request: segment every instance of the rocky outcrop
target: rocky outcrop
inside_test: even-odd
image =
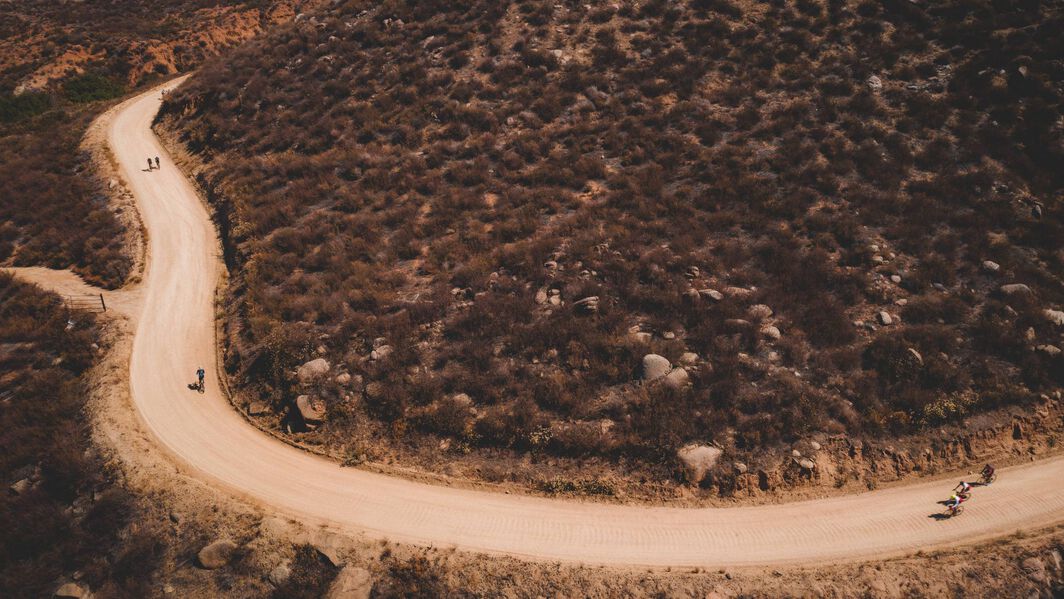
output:
[[[318,423],[324,420],[326,412],[326,406],[325,402],[318,398],[313,397],[309,395],[299,395],[296,400],[296,405],[299,412],[304,421],[308,423]]]
[[[721,449],[712,446],[691,444],[683,447],[677,452],[677,457],[683,468],[687,481],[694,485],[699,485],[705,478],[707,474],[718,462],[723,453]]]
[[[217,569],[227,565],[238,548],[237,544],[231,540],[227,539],[220,539],[211,543],[200,550],[197,555],[197,561],[200,566],[205,569]]]
[[[373,589],[373,578],[369,571],[363,568],[352,566],[347,566],[336,576],[325,595],[323,599],[368,599]]]
[[[642,364],[643,378],[647,381],[653,381],[665,377],[672,369],[671,363],[664,357],[657,354],[648,354],[643,357]]]
[[[328,373],[330,368],[329,362],[323,358],[318,358],[305,363],[297,369],[297,378],[301,384],[309,384],[318,381]]]
[[[88,589],[77,583],[69,582],[61,586],[54,592],[53,596],[57,599],[92,599],[93,595]]]
[[[677,367],[667,374],[663,380],[665,385],[670,389],[679,390],[685,389],[690,383],[690,378],[685,368],[681,367]]]
[[[1000,286],[1000,291],[1007,296],[1028,296],[1032,294],[1032,291],[1028,285],[1020,283],[1015,284],[1008,284]]]

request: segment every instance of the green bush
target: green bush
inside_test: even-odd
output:
[[[77,103],[82,103],[117,98],[125,93],[125,87],[108,77],[95,73],[85,73],[67,80],[63,85],[63,95],[67,100]]]

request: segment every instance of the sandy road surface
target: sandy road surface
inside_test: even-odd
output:
[[[888,556],[960,542],[971,542],[1064,522],[1064,495],[1058,488],[1064,477],[1064,458],[1055,458],[1003,471],[994,486],[977,489],[965,515],[947,521],[932,518],[953,482],[935,481],[850,496],[773,506],[714,509],[663,508],[591,504],[432,486],[341,467],[283,444],[253,429],[229,406],[214,377],[213,296],[219,268],[219,244],[206,211],[189,182],[169,161],[149,126],[161,100],[158,88],[126,102],[114,119],[107,136],[141,211],[150,241],[148,269],[137,293],[141,298],[131,363],[131,388],[134,402],[147,428],[186,470],[213,484],[273,510],[311,524],[395,540],[553,560],[624,565],[716,567],[820,562]],[[210,371],[205,395],[186,389],[200,364]],[[147,156],[162,156],[162,169],[145,172]]]

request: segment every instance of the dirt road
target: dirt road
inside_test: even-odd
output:
[[[977,489],[963,516],[948,520],[933,519],[954,481],[935,481],[850,496],[773,506],[714,509],[661,508],[596,504],[489,493],[428,485],[345,468],[288,446],[253,429],[232,409],[221,392],[215,376],[214,291],[219,271],[219,244],[205,208],[187,179],[171,164],[149,125],[161,101],[158,89],[128,101],[114,118],[107,137],[142,214],[150,245],[147,271],[138,293],[142,297],[131,361],[131,394],[147,428],[182,465],[182,470],[281,514],[312,524],[401,541],[508,554],[538,559],[625,565],[716,567],[820,562],[888,556],[962,542],[972,542],[1064,522],[1064,494],[1057,488],[1064,479],[1064,458],[1054,458],[1003,471],[994,486]],[[205,395],[186,388],[199,365],[209,370]],[[147,172],[146,157],[162,157],[162,169]]]

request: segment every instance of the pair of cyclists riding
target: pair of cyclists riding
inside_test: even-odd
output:
[[[962,509],[961,504],[970,498],[972,487],[971,483],[962,480],[954,489],[950,499],[945,502],[948,515],[951,516],[959,514]],[[982,478],[981,484],[984,486],[991,484],[996,478],[995,470],[990,464],[986,464],[981,472]]]

